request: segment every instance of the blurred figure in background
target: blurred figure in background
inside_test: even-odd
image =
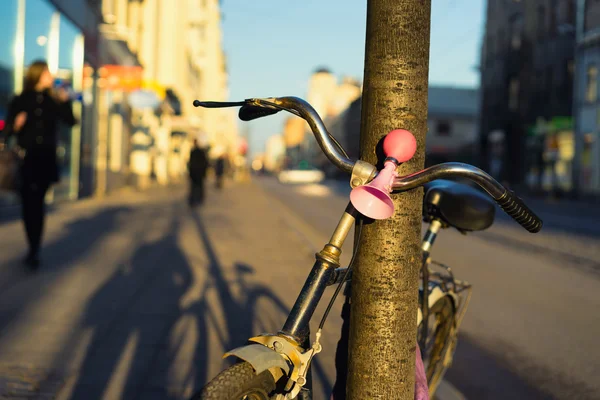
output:
[[[25,76],[23,92],[12,100],[8,109],[5,132],[7,136],[16,136],[17,150],[22,156],[20,175],[21,185],[20,190],[22,206],[22,215],[30,251],[24,261],[32,268],[37,268],[40,262],[39,253],[44,226],[46,193],[50,186],[59,181],[59,168],[57,160],[57,139],[58,123],[62,122],[72,126],[76,124],[68,92],[63,88],[52,90],[54,80],[45,61],[35,61],[28,69]]]
[[[220,154],[217,158],[215,162],[215,167],[216,187],[217,189],[221,189],[223,187],[223,183],[225,171],[227,166],[225,154]]]
[[[199,140],[195,137],[193,144],[188,165],[190,180],[190,186],[189,203],[191,207],[202,204],[204,200],[204,182],[208,165],[208,157],[205,149],[201,147]]]

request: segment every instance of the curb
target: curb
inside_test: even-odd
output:
[[[437,390],[433,400],[466,400],[466,397],[460,392],[451,384],[445,380],[442,380]]]

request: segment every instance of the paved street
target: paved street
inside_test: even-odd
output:
[[[545,220],[545,231],[536,235],[529,234],[507,218],[499,214],[495,225],[488,231],[466,236],[454,231],[444,231],[438,239],[432,254],[434,258],[451,266],[458,277],[473,284],[474,290],[469,309],[465,318],[454,364],[446,377],[469,399],[600,399],[600,351],[597,345],[600,329],[596,311],[600,305],[600,244],[599,213],[588,209],[572,209],[534,201],[535,208]],[[269,178],[262,180],[262,185],[307,223],[323,233],[319,239],[324,241],[347,201],[348,188],[345,183],[331,182],[325,185],[296,186],[291,191]]]
[[[114,196],[105,201],[85,201],[59,208],[50,215],[42,267],[37,274],[26,273],[18,263],[25,250],[21,226],[17,220],[0,225],[0,398],[49,398],[56,393],[58,399],[184,399],[227,364],[220,359],[225,350],[241,345],[253,334],[279,329],[314,260],[313,249],[295,227],[286,210],[272,203],[257,185],[240,185],[235,191],[229,186],[222,192],[209,191],[210,203],[202,210],[191,212],[185,205],[185,189],[154,190],[141,194],[131,193]],[[322,339],[324,350],[315,364],[316,398],[325,398],[332,384],[333,358],[340,322],[340,308],[336,307]]]
[[[185,189],[178,187],[123,193],[101,200],[88,200],[56,208],[49,217],[42,267],[38,273],[26,273],[18,263],[26,250],[20,221],[4,221],[0,229],[0,398],[117,399],[184,399],[227,364],[220,358],[227,349],[241,345],[251,334],[279,329],[312,264],[314,252],[327,240],[347,201],[345,184],[283,186],[272,179],[260,179],[218,192],[209,190],[207,206],[193,213],[185,204]],[[595,344],[600,331],[597,319],[600,262],[598,240],[591,227],[581,236],[557,228],[535,238],[501,218],[491,231],[466,237],[454,232],[443,232],[434,250],[435,257],[453,266],[457,275],[474,283],[474,292],[449,380],[470,399],[590,399],[599,397],[600,352]],[[326,325],[322,341],[324,348],[314,365],[315,399],[325,398],[333,382],[333,358],[341,321],[339,301]],[[316,313],[320,317],[326,303]]]

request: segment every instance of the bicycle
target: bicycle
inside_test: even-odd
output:
[[[510,216],[528,231],[535,233],[541,230],[542,222],[515,194],[504,187],[482,170],[467,164],[457,163],[442,163],[406,176],[397,176],[394,171],[397,165],[411,157],[399,161],[387,152],[386,167],[379,172],[375,166],[361,160],[351,161],[337,140],[329,134],[317,112],[305,100],[295,97],[261,99],[254,98],[239,102],[206,102],[194,101],[194,106],[211,108],[240,107],[239,118],[245,122],[284,110],[304,119],[309,125],[320,147],[328,159],[341,171],[351,174],[351,187],[356,188],[363,187],[377,178],[386,191],[404,192],[426,184],[424,220],[430,224],[424,237],[422,246],[423,254],[421,276],[420,303],[417,322],[419,329],[418,340],[425,366],[430,395],[434,393],[450,363],[456,347],[457,332],[470,299],[471,287],[468,283],[455,280],[450,267],[430,261],[430,252],[439,230],[452,227],[462,232],[482,230],[492,225],[496,211],[490,197]],[[328,314],[344,283],[350,279],[363,222],[365,218],[350,201],[329,241],[316,256],[316,260],[281,330],[275,334],[263,334],[248,339],[249,344],[229,351],[224,357],[236,357],[238,362],[222,372],[204,386],[192,399],[208,400],[252,399],[260,400],[311,399],[310,366],[312,358],[321,351],[320,335]],[[309,322],[327,286],[338,285],[319,324],[314,343],[310,343]],[[348,267],[340,267],[341,246],[357,221],[356,245]],[[449,181],[430,182],[445,178],[463,178],[478,184],[485,192]],[[431,265],[439,267],[445,272],[430,273]],[[391,140],[391,146],[400,151],[397,141]],[[433,329],[428,328],[432,316],[434,320]]]

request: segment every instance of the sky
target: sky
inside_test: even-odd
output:
[[[230,99],[237,100],[254,97],[306,96],[310,75],[319,67],[326,67],[339,78],[346,75],[362,80],[363,75],[366,20],[366,0],[222,0],[224,48],[226,53],[229,73]],[[475,68],[478,63],[484,20],[485,0],[432,0],[431,44],[430,51],[430,85],[446,85],[464,87],[479,87],[479,75]],[[248,132],[251,153],[262,152],[267,137],[281,132],[286,115],[280,114],[250,122],[240,123],[240,133]]]

